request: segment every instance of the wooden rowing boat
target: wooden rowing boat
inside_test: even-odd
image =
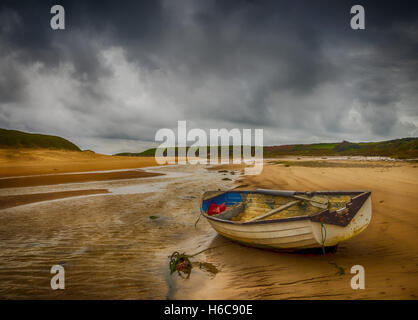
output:
[[[298,192],[291,191],[259,189],[255,191],[226,191],[206,192],[203,196],[201,207],[201,213],[218,233],[228,238],[251,246],[289,250],[332,247],[345,240],[349,239],[363,231],[370,223],[372,214],[371,197],[371,191],[332,191]],[[221,205],[227,209],[218,214],[209,215],[208,211],[211,205]],[[322,202],[321,206],[315,205]]]

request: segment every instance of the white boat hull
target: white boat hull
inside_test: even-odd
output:
[[[323,223],[322,232],[321,231],[321,222],[315,222],[308,219],[291,221],[279,221],[263,224],[240,224],[226,223],[208,218],[209,222],[216,231],[223,236],[232,240],[253,246],[280,249],[294,250],[334,246],[341,242],[349,239],[363,231],[370,223],[372,214],[371,197],[368,197],[351,221],[345,226]]]

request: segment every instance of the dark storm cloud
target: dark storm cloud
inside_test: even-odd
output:
[[[79,141],[86,139],[153,140],[155,132],[160,127],[175,127],[178,120],[187,120],[195,127],[256,127],[265,129],[266,143],[305,142],[334,139],[367,140],[417,134],[418,36],[417,6],[411,1],[361,1],[366,10],[366,30],[354,31],[350,28],[350,9],[355,1],[112,1],[59,1],[66,9],[66,30],[54,31],[49,26],[51,6],[57,1],[45,1],[35,4],[31,1],[8,1],[0,3],[0,126],[61,134]]]

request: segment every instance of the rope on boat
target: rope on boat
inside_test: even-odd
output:
[[[326,232],[326,228],[324,224],[325,223],[321,223],[321,233],[322,249],[323,255],[325,255],[325,243],[327,234]]]
[[[194,227],[196,228],[202,214],[202,212],[200,212],[199,216],[196,221]]]

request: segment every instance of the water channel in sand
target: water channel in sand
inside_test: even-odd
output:
[[[0,210],[0,298],[98,298],[126,299],[133,298],[173,298],[177,289],[176,276],[168,275],[168,257],[172,251],[179,249],[189,252],[203,248],[217,234],[205,224],[201,222],[196,230],[194,224],[199,215],[200,194],[209,189],[229,189],[238,175],[206,170],[204,166],[166,166],[146,168],[148,172],[164,173],[164,176],[106,181],[99,181],[19,188],[7,188],[0,190],[0,195],[15,195],[75,190],[107,189],[110,193],[79,196],[33,203]],[[49,271],[53,264],[62,264],[66,272],[66,290],[51,291],[49,282],[51,278]],[[192,278],[215,276],[213,272],[203,272],[198,267]]]

